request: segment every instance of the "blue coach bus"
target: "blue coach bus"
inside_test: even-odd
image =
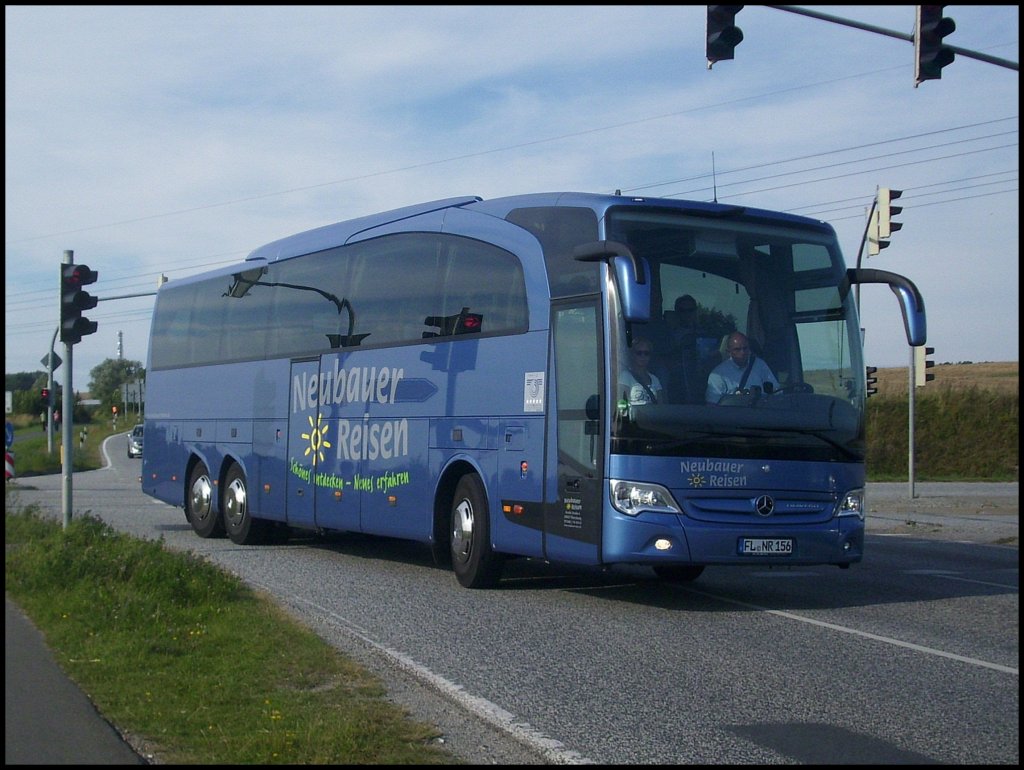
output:
[[[237,544],[282,540],[295,530],[367,533],[424,542],[470,588],[494,586],[507,559],[518,557],[591,565],[642,564],[668,579],[695,580],[707,565],[837,565],[844,568],[863,559],[866,372],[853,285],[887,283],[900,301],[909,345],[925,343],[924,304],[913,282],[889,272],[845,267],[833,228],[818,220],[744,207],[692,201],[552,192],[485,200],[473,196],[435,201],[314,229],[257,248],[241,264],[162,285],[156,299],[149,352],[142,487],[146,493],[182,509],[199,537],[226,535]],[[728,355],[724,341],[739,331],[778,383],[742,388],[709,402],[703,389],[711,370]],[[662,391],[636,402],[622,380],[633,346],[645,344]],[[691,320],[682,325],[676,299],[685,296]]]

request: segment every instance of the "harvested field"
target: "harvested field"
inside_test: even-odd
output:
[[[928,383],[927,388],[943,388],[964,389],[972,387],[1004,393],[1019,393],[1019,362],[983,362],[978,363],[938,364],[928,370],[935,375],[934,380]],[[906,396],[908,389],[908,368],[879,368],[876,374],[878,381],[878,396]]]

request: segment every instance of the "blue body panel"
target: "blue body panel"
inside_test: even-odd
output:
[[[611,457],[609,477],[649,481],[667,486],[683,513],[643,512],[635,517],[622,514],[606,503],[604,514],[604,559],[609,562],[724,564],[847,564],[860,561],[863,555],[864,521],[856,516],[837,516],[837,506],[847,492],[864,487],[864,465],[856,463],[838,465],[812,462],[678,458]],[[741,538],[793,538],[793,553],[775,556],[755,556],[740,554],[738,544]],[[769,517],[757,514],[757,501],[762,495],[771,496],[774,506]],[[674,543],[670,550],[655,549],[656,540],[664,537]]]
[[[746,460],[606,454],[596,471],[602,478],[600,504],[582,514],[599,517],[598,540],[546,533],[543,521],[571,504],[560,491],[551,359],[551,301],[544,253],[535,235],[504,219],[514,209],[565,206],[591,209],[601,223],[610,207],[652,206],[699,215],[736,215],[831,234],[830,225],[803,217],[709,203],[573,193],[549,193],[483,201],[475,197],[450,198],[339,223],[285,238],[255,249],[243,264],[175,282],[176,286],[399,232],[451,233],[493,244],[520,257],[529,303],[528,330],[515,334],[417,341],[393,346],[340,349],[302,358],[246,361],[149,372],[142,484],[144,492],[173,505],[184,506],[190,464],[201,461],[221,483],[232,463],[241,467],[247,480],[249,508],[255,517],[312,530],[356,531],[429,542],[435,539],[435,507],[449,478],[470,469],[481,477],[489,506],[492,548],[502,553],[589,564],[733,564],[738,563],[849,564],[863,557],[864,519],[835,513],[846,492],[864,487],[864,463]],[[666,487],[683,513],[644,512],[630,517],[612,507],[606,478],[646,481]],[[737,545],[742,538],[792,539],[794,548],[788,556],[743,556]],[[768,494],[776,506],[770,517],[757,515],[756,501]],[[613,406],[605,398],[602,417],[605,442]],[[672,543],[668,550],[654,546],[659,539]],[[604,282],[615,282],[606,268]]]

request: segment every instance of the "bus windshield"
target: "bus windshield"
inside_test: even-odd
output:
[[[613,454],[736,457],[852,462],[864,461],[864,373],[856,311],[839,248],[831,230],[742,217],[703,218],[679,211],[618,207],[608,212],[608,238],[624,243],[649,265],[652,284],[652,311],[649,323],[629,323],[613,312],[610,352],[614,392],[610,447]]]

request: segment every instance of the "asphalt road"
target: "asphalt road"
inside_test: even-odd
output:
[[[962,623],[964,612],[1012,613],[1016,621],[1016,550],[996,548],[994,554],[1012,552],[1011,586],[938,594],[931,586],[892,598],[872,598],[879,590],[838,578],[838,569],[823,574],[779,574],[757,591],[763,606],[754,608],[746,575],[692,588],[663,587],[628,571],[609,576],[585,570],[539,571],[527,565],[512,570],[503,592],[468,592],[453,586],[454,577],[431,566],[422,546],[377,540],[371,549],[361,537],[299,542],[272,550],[239,548],[225,541],[202,541],[192,534],[181,513],[137,493],[138,461],[122,457],[119,440],[109,470],[75,475],[75,514],[94,508],[118,528],[143,537],[165,536],[169,546],[195,549],[263,589],[271,588],[285,609],[388,682],[390,695],[417,718],[439,725],[446,745],[458,756],[475,765],[605,762],[837,763],[835,750],[850,762],[924,763],[950,760],[946,748],[918,751],[873,736],[888,734],[886,709],[868,699],[859,717],[845,720],[844,709],[823,699],[820,709],[837,709],[839,716],[830,719],[811,705],[821,690],[853,688],[842,699],[860,698],[855,680],[876,681],[863,668],[889,665],[828,634],[828,646],[801,653],[832,677],[798,686],[782,677],[782,692],[759,696],[760,707],[739,692],[717,706],[704,692],[689,705],[696,710],[667,718],[672,734],[643,733],[665,717],[660,707],[628,696],[619,686],[634,688],[650,701],[689,703],[688,682],[647,680],[651,670],[629,670],[640,660],[656,671],[680,655],[711,654],[715,644],[723,645],[720,658],[750,646],[742,665],[751,671],[705,666],[690,673],[703,691],[715,681],[726,690],[747,681],[776,680],[779,658],[773,646],[787,643],[802,631],[784,631],[775,642],[771,622],[757,631],[763,636],[743,638],[753,626],[751,611],[834,630],[854,621],[893,627],[873,635],[900,650],[901,638],[920,638],[919,649],[939,651],[963,645],[954,657],[971,663],[957,675],[977,678],[978,660],[993,680],[968,696],[955,689],[951,707],[981,714],[1009,676],[1017,688],[1016,622],[1012,637],[955,629],[952,635],[928,627]],[[909,484],[868,485],[869,533],[880,536],[873,544],[875,569],[902,569],[899,584],[926,579],[932,559],[909,565],[904,543],[1017,545],[1018,484]],[[82,714],[81,693],[37,660],[49,653],[7,606],[6,755],[8,763],[137,762],[148,750],[132,738],[109,741],[113,730],[94,710],[83,712],[95,731],[71,740],[63,760],[53,734]],[[1016,716],[995,714],[989,722],[1001,733],[953,755],[999,763],[1017,755]],[[933,665],[892,653],[891,666],[876,683],[895,702],[904,695],[900,683],[908,675],[918,688],[945,687],[929,682]],[[17,482],[22,503],[38,502],[58,517],[60,508],[60,477],[41,477]],[[343,597],[322,595],[308,589],[316,581],[307,571],[312,563],[334,582],[344,575]],[[605,676],[591,676],[587,669],[565,664],[573,646],[586,643]],[[848,593],[821,602],[818,591],[798,594],[796,583],[828,584]],[[913,722],[908,711],[943,714],[941,704],[893,705],[897,718]],[[475,626],[505,624],[492,641]],[[649,743],[666,742],[676,754],[653,754]],[[802,693],[808,703],[797,709],[786,689]],[[981,584],[977,574],[947,578]],[[773,596],[785,612],[765,608]],[[554,658],[535,657],[546,644]],[[496,649],[492,660],[474,648]],[[764,713],[786,715],[777,725]],[[603,701],[613,723],[602,722]],[[44,729],[33,715],[48,714]],[[959,550],[948,563],[964,564]],[[507,679],[493,668],[515,671]],[[573,633],[556,637],[556,627]]]

